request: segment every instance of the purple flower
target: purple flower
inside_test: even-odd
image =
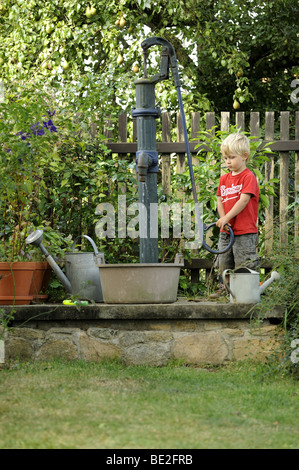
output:
[[[51,132],[57,132],[57,128],[56,127],[53,123],[52,120],[50,120],[46,121],[48,122],[44,121],[43,122],[44,127],[50,131]]]
[[[43,121],[43,126],[38,122],[34,124],[30,127],[32,134],[36,136],[40,136],[45,134],[45,128],[49,130],[51,132],[57,132],[57,128],[53,123],[51,119],[47,120],[49,121]],[[20,135],[22,140],[26,140],[26,139],[31,137],[31,133],[25,133],[21,131],[16,134]],[[49,117],[51,117],[55,114],[56,110],[52,112],[48,110],[47,113]]]
[[[57,111],[50,112],[52,111],[48,110],[47,113],[49,116],[50,117],[54,116],[56,112]]]
[[[30,127],[31,131],[31,133],[24,133],[24,131],[19,131],[16,135],[22,136],[21,137],[21,138],[24,142],[27,138],[30,138],[32,134],[36,136],[40,136],[45,134],[45,129],[48,129],[51,133],[53,132],[57,132],[57,128],[53,123],[51,119],[50,119],[46,121],[43,121],[43,125],[42,125],[38,122]],[[47,113],[49,117],[55,116],[54,115],[56,111],[52,112],[48,110]],[[8,153],[12,151],[9,149],[5,151]]]
[[[30,133],[25,134],[23,131],[21,131],[16,134],[19,135],[20,135],[22,140],[26,140],[28,136],[29,137],[30,137]]]
[[[33,135],[37,136],[44,135],[45,132],[44,129],[39,122],[37,123],[32,125],[30,128],[33,134]]]

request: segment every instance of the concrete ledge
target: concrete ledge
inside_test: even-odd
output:
[[[224,319],[248,319],[256,317],[257,307],[253,304],[227,303],[178,300],[177,302],[170,304],[107,304],[101,303],[80,307],[57,304],[43,304],[29,305],[7,306],[0,306],[5,312],[13,315],[14,319],[12,323],[34,320],[43,321],[62,321],[79,320],[83,321],[102,320],[165,320]],[[283,309],[280,307],[275,307],[268,316],[267,318],[279,319],[283,317]]]
[[[203,302],[187,301],[183,299],[171,304],[98,304],[79,307],[51,304],[0,307],[0,311],[13,315],[9,330],[4,331],[5,355],[6,360],[14,359],[21,360],[40,360],[45,361],[55,358],[63,358],[69,360],[100,361],[105,358],[120,358],[127,364],[166,365],[170,360],[177,359],[192,364],[200,364],[204,363],[221,364],[228,361],[242,360],[248,358],[262,360],[279,347],[282,330],[279,319],[283,318],[283,309],[277,308],[273,309],[268,318],[258,322],[252,321],[259,314],[255,305],[214,302]]]

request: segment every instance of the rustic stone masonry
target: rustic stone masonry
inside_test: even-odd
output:
[[[55,358],[71,360],[99,361],[105,358],[120,358],[128,364],[166,365],[170,360],[178,359],[191,364],[217,364],[249,358],[262,360],[278,347],[281,332],[280,321],[283,312],[276,308],[268,318],[258,324],[253,320],[255,308],[251,305],[213,302],[193,302],[179,301],[173,304],[119,305],[96,304],[77,308],[73,306],[43,305],[19,306],[14,307],[14,320],[11,324],[11,329],[4,332],[6,360],[13,359],[36,361],[45,361]],[[12,309],[5,307],[6,313]]]

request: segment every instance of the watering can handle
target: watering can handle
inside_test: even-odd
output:
[[[93,242],[92,238],[86,235],[79,235],[74,241],[72,246],[72,250],[74,250],[76,243],[79,238],[84,237],[87,239],[88,239],[92,246],[94,250],[94,252],[97,256],[98,252],[98,250],[96,246],[94,240]]]
[[[225,286],[228,291],[233,298],[235,299],[235,295],[232,292],[226,280],[226,276],[227,274],[233,272],[229,269],[227,269],[222,272],[222,279]]]

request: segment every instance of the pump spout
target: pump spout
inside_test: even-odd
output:
[[[280,279],[280,275],[275,271],[274,270],[271,274],[270,278],[266,281],[260,286],[260,294],[262,294],[270,284],[272,284],[275,280],[279,280]]]
[[[37,230],[32,233],[26,238],[26,244],[32,244],[39,247],[41,250],[44,256],[46,257],[47,261],[52,268],[59,279],[62,283],[67,292],[71,293],[72,291],[71,284],[68,279],[59,267],[53,258],[48,252],[46,248],[42,245],[43,234],[43,230]]]
[[[151,165],[152,164],[152,160],[148,153],[141,151],[138,155],[138,159],[137,164],[139,179],[140,182],[145,182],[148,171],[148,169]]]

